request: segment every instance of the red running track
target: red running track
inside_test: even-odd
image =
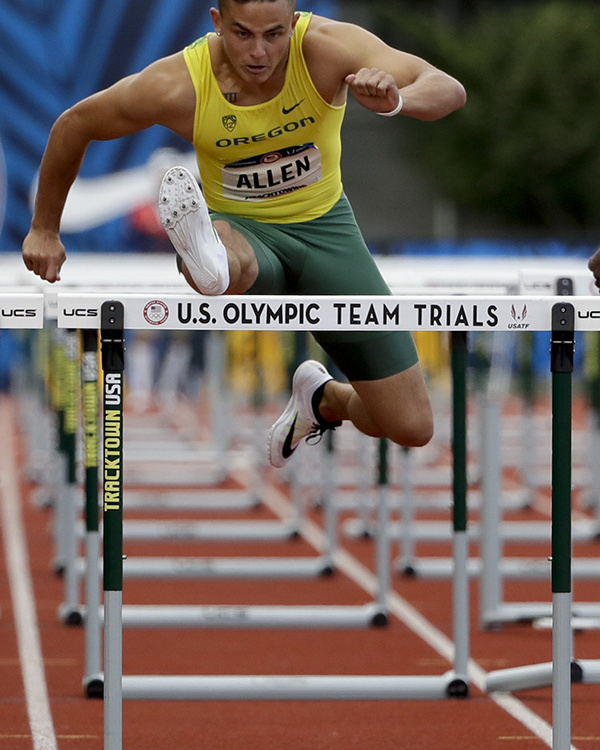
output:
[[[209,702],[131,701],[124,702],[123,745],[128,750],[283,750],[431,750],[513,750],[548,748],[548,732],[552,714],[552,696],[549,688],[519,692],[500,701],[477,688],[487,671],[551,660],[551,633],[524,625],[510,625],[497,632],[481,632],[477,620],[478,585],[470,584],[472,678],[470,697],[464,700],[388,701],[265,701]],[[33,503],[34,486],[24,478],[25,443],[20,434],[15,404],[5,397],[0,404],[0,436],[3,444],[0,465],[3,538],[0,583],[0,665],[0,748],[10,750],[98,750],[103,747],[103,702],[83,697],[84,629],[62,625],[56,613],[63,596],[63,583],[52,571],[51,513]],[[394,577],[394,612],[407,602],[429,623],[440,648],[433,647],[394,615],[388,627],[363,630],[195,630],[124,630],[124,674],[243,674],[440,675],[452,667],[443,651],[452,638],[451,582]],[[125,581],[124,603],[269,604],[362,604],[372,599],[362,586],[340,570],[335,575],[317,580],[285,582],[229,581]],[[19,656],[15,596],[9,586],[10,570],[6,506],[14,498],[21,516],[34,603],[54,738],[46,736],[49,727],[39,720],[39,704],[29,718],[24,688],[23,662],[31,661],[32,652]],[[126,551],[136,555],[316,555],[315,549],[305,538],[293,541],[263,544],[132,544]],[[580,750],[600,748],[600,686],[574,684],[572,694],[572,744]],[[373,546],[371,540],[340,538],[353,577],[373,571]],[[287,507],[287,488],[275,474],[268,476],[270,506],[227,516],[231,518],[276,518],[273,508]],[[521,581],[504,584],[507,601],[550,600],[550,583]],[[600,631],[592,630],[575,635],[576,657],[584,659],[600,658]],[[576,601],[600,601],[600,581],[575,584]],[[508,545],[506,553],[542,557],[549,553],[545,545]],[[419,553],[448,555],[447,544],[420,544]],[[590,557],[598,555],[597,543],[577,544],[575,554]],[[538,510],[509,516],[536,520],[545,517]],[[323,527],[321,513],[311,510],[312,530]]]

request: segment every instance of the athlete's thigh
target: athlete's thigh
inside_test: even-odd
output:
[[[403,371],[379,380],[353,380],[351,383],[368,413],[386,435],[395,442],[402,445],[424,445],[430,440],[433,430],[433,415],[425,381],[420,364],[418,363]]]
[[[274,229],[270,231],[268,225],[263,225],[253,220],[236,217],[232,215],[213,212],[211,216],[213,222],[226,222],[230,229],[240,234],[252,248],[258,265],[257,277],[251,287],[247,290],[247,294],[282,294],[286,289],[286,271],[277,252],[277,236]]]
[[[329,215],[311,223],[302,231],[308,248],[298,284],[298,292],[306,294],[349,295],[354,296],[389,295],[390,291],[366,245],[347,201],[343,199]],[[418,358],[410,333],[401,331],[357,331],[336,330],[314,332],[314,337],[349,380],[379,380],[408,369],[417,362]]]
[[[343,196],[338,203],[328,214],[303,226],[301,236],[306,245],[307,249],[298,283],[299,292],[305,294],[383,295],[391,294],[366,244],[347,199]]]

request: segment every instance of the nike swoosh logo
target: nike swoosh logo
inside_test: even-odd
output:
[[[284,441],[282,448],[282,454],[283,458],[288,459],[292,455],[296,448],[292,448],[291,446],[295,429],[296,419],[297,421],[297,414]]]
[[[284,106],[282,109],[283,115],[287,115],[303,103],[304,99],[302,99],[302,100],[293,105],[291,108],[287,109]]]

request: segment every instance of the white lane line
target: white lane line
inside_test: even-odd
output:
[[[14,421],[9,400],[5,397],[0,397],[0,481],[0,505],[3,538],[18,644],[28,714],[34,750],[57,750],[57,742],[51,714],[43,664],[43,660],[30,569],[20,505],[15,464],[16,460],[13,439]]]
[[[396,592],[391,591],[387,599],[389,611],[440,655],[452,663],[454,656],[454,643],[433,625],[407,601]],[[487,693],[487,697],[533,733],[549,747],[552,748],[552,727],[543,719],[510,693]],[[344,549],[339,547],[334,557],[337,567],[359,586],[372,596],[377,595],[377,580],[375,575]],[[282,519],[290,518],[293,514],[292,505],[286,497],[270,484],[263,497],[265,504]],[[327,537],[319,526],[307,519],[304,523],[300,534],[320,553],[327,550]],[[485,685],[486,671],[470,658],[468,668],[468,679],[485,694]],[[577,750],[572,744],[569,750]]]

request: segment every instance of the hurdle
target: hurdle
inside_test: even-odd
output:
[[[551,664],[496,671],[488,674],[486,685],[487,691],[507,690],[551,684],[553,688],[553,748],[566,748],[570,747],[570,733],[571,713],[570,690],[571,681],[581,682],[581,667],[572,663],[571,602],[571,411],[571,383],[575,337],[575,315],[580,313],[570,301],[556,304],[552,314],[551,358],[552,385],[552,537],[553,647]]]
[[[137,628],[301,628],[316,629],[381,627],[387,624],[386,598],[389,585],[387,570],[389,556],[383,535],[377,551],[379,591],[374,601],[358,606],[317,605],[307,606],[164,606],[143,605],[122,607],[122,626]],[[102,620],[97,572],[102,564],[98,548],[101,531],[98,517],[97,474],[98,440],[97,378],[97,330],[83,329],[82,379],[83,383],[84,451],[86,468],[85,561],[77,560],[77,573],[85,578],[85,603],[82,613],[85,630],[85,671],[83,683],[85,697],[97,698],[102,696],[103,686],[100,639]],[[295,579],[330,574],[335,550],[334,531],[337,519],[330,505],[327,514],[329,546],[324,556],[313,558],[289,558],[195,559],[129,558],[125,564],[124,577],[139,578],[279,578]],[[158,531],[155,524],[138,522],[122,522],[122,540],[174,541],[221,539],[243,541],[289,538],[297,534],[298,521],[273,522],[234,522],[235,528],[225,526],[225,522],[190,524],[180,521],[169,524],[162,522]],[[380,505],[381,529],[386,527],[387,499],[382,493]],[[124,463],[128,454],[124,451]]]
[[[408,686],[410,696],[424,697],[432,695],[432,690],[437,690],[439,695],[443,691],[454,691],[458,695],[464,684],[456,678],[449,686],[446,679],[440,680],[422,677],[423,681],[416,684],[411,681]],[[339,695],[339,685],[343,683],[346,687],[341,695],[349,697],[360,696],[364,692],[362,677],[356,685],[357,691],[347,691],[347,678],[323,681],[319,678],[315,678],[320,686],[317,691],[309,684],[309,693],[311,697],[330,696],[332,690]],[[276,680],[276,685],[267,690],[259,689],[259,682],[255,679],[251,679],[248,683],[252,698],[270,697],[277,693],[278,698],[283,698],[286,694],[285,690],[276,690],[281,680]],[[371,684],[371,680],[367,677],[367,694],[372,698],[391,696],[388,678],[378,679]],[[299,681],[291,680],[289,698],[304,697],[302,686],[294,683]],[[160,692],[166,690],[169,696],[173,696],[168,683],[160,679],[152,687]],[[246,695],[246,691],[243,687],[241,695],[234,686],[233,692],[229,691],[229,696],[234,699],[240,699]],[[207,697],[215,695],[214,688],[209,677]],[[201,678],[201,687],[205,688],[206,678]],[[385,529],[385,519],[382,519],[381,527]],[[248,681],[242,680],[240,685],[244,685]],[[466,633],[466,628],[462,627],[461,632]],[[135,691],[139,690],[139,686],[135,685]],[[153,697],[160,697],[155,692]],[[393,694],[397,694],[398,687]],[[134,697],[140,694],[136,693]]]
[[[120,704],[123,698],[143,697],[216,698],[222,695],[230,699],[266,699],[272,697],[283,699],[399,699],[465,697],[468,693],[465,648],[457,648],[455,670],[439,677],[412,676],[391,678],[364,677],[268,678],[260,677],[234,681],[237,687],[225,686],[221,678],[136,678],[122,677],[121,637],[123,564],[122,559],[122,502],[111,496],[104,503],[104,514],[112,514],[109,525],[105,517],[105,642],[106,668],[105,691],[113,693],[105,706],[105,733],[108,747],[119,747],[122,715]],[[199,322],[216,327],[245,326],[298,327],[298,317],[304,329],[337,327],[341,325],[385,328],[391,325],[400,326],[401,307],[407,300],[377,297],[357,303],[356,298],[294,298],[284,304],[280,298],[246,298],[242,301],[220,298],[199,309],[194,325]],[[134,306],[143,300],[127,298],[127,313],[119,320],[119,308],[124,301],[107,301],[100,296],[96,303],[103,306],[102,329],[104,369],[112,386],[123,381],[113,375],[110,365],[113,361],[122,367],[122,344],[124,327],[144,326],[143,319],[136,318]],[[109,408],[107,435],[113,439],[121,426],[122,410]],[[402,323],[409,330],[422,326],[427,303],[415,302],[415,310],[421,319],[418,326],[410,315]],[[460,529],[456,542],[459,557],[466,557],[466,535]],[[458,470],[454,489],[458,498],[466,492],[466,483]],[[467,347],[459,344],[456,348],[457,362],[464,362]],[[464,408],[465,394],[458,393],[454,408],[459,412]],[[271,320],[252,320],[250,314],[260,315],[266,309]],[[489,308],[489,324],[496,320],[495,309]],[[457,378],[457,391],[464,389],[464,379]],[[178,309],[178,300],[169,300],[164,303]],[[464,425],[464,415],[458,413],[457,422]],[[111,530],[117,524],[120,530],[113,537]],[[467,587],[463,576],[462,590],[465,598]],[[462,634],[468,634],[468,628],[461,622]],[[116,445],[117,454],[111,460],[122,460]],[[466,523],[466,508],[459,521]],[[171,690],[174,685],[184,686],[184,690]],[[112,564],[117,568],[112,574],[107,571]],[[456,299],[449,299],[448,306],[456,305]],[[482,325],[475,312],[475,325]],[[465,313],[455,310],[462,321]],[[198,304],[198,297],[192,297],[193,304]],[[367,315],[361,321],[361,311]],[[328,315],[323,319],[324,307]],[[455,339],[461,341],[461,332]],[[460,463],[464,464],[464,451]],[[431,325],[435,330],[436,320]],[[115,638],[115,627],[119,632]]]

